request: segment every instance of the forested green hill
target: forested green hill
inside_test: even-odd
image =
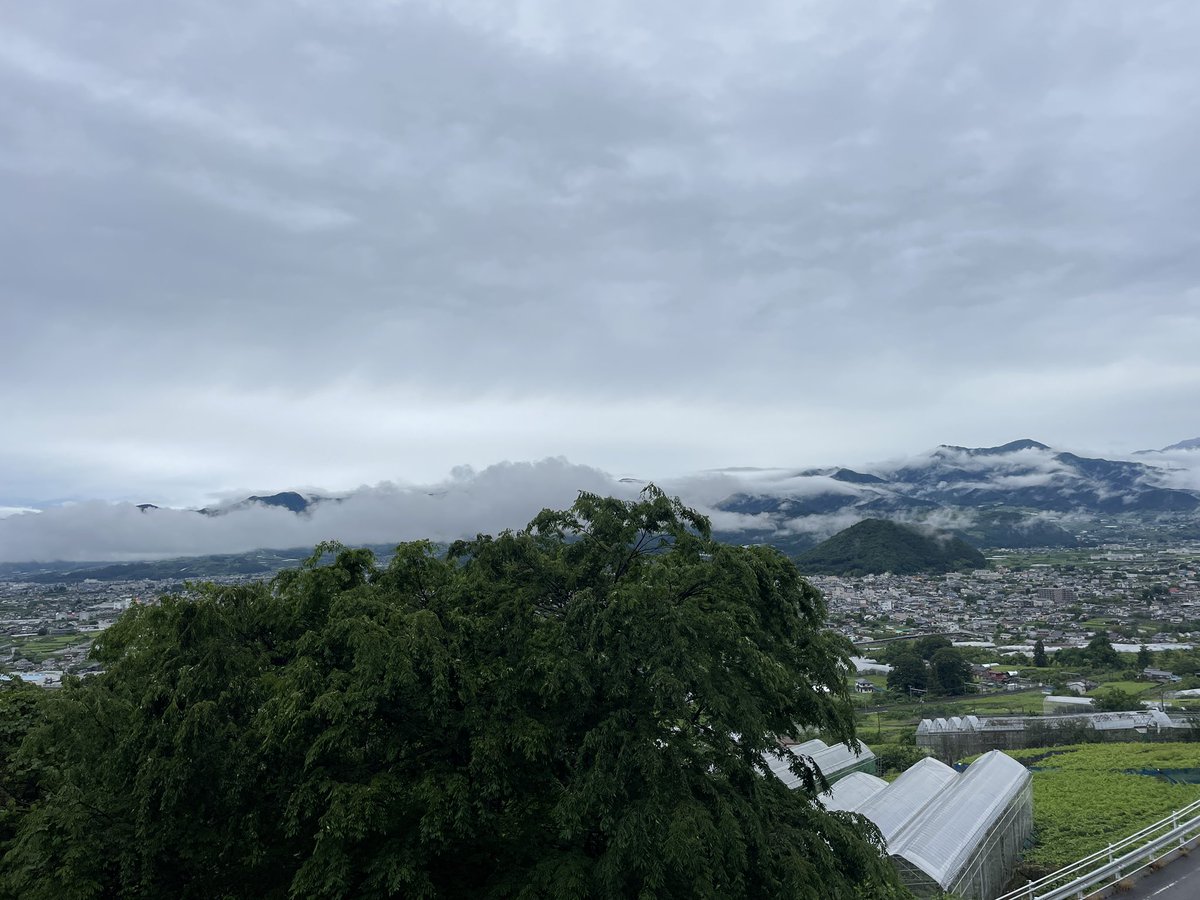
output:
[[[867,519],[856,524],[796,557],[797,566],[805,573],[849,576],[889,572],[895,574],[940,573],[965,569],[986,568],[986,561],[979,551],[954,536],[920,530],[883,519]]]

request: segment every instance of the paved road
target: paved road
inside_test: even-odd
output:
[[[1200,848],[1194,849],[1189,856],[1180,858],[1170,863],[1161,870],[1138,881],[1136,886],[1131,892],[1118,895],[1124,900],[1195,900],[1200,897]]]

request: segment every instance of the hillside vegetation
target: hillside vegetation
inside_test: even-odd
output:
[[[886,573],[903,574],[938,573],[986,567],[986,561],[980,552],[963,541],[952,536],[917,529],[883,519],[867,519],[852,526],[796,557],[796,564],[804,573],[849,576]]]

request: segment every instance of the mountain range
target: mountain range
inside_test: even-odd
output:
[[[1026,438],[995,447],[977,448],[943,445],[919,457],[861,472],[843,467],[802,470],[766,483],[764,489],[737,493],[717,504],[718,511],[737,517],[740,532],[799,551],[856,520],[870,518],[929,523],[951,529],[978,547],[1069,546],[1076,543],[1075,533],[1108,519],[1157,521],[1163,518],[1193,520],[1200,509],[1200,492],[1179,482],[1177,469],[1148,462],[1084,457]]]
[[[1098,459],[1056,449],[1035,440],[1024,439],[982,449],[945,444],[917,457],[860,471],[846,467],[810,468],[753,478],[758,470],[729,470],[751,475],[743,480],[753,488],[736,491],[711,505],[719,538],[732,542],[771,543],[797,554],[852,523],[870,517],[946,528],[978,547],[1074,546],[1077,533],[1102,519],[1156,521],[1165,518],[1189,520],[1200,515],[1200,491],[1177,483],[1176,471],[1166,462]],[[215,517],[253,506],[278,507],[305,516],[321,505],[342,502],[345,498],[286,491],[250,496],[236,502],[198,511]],[[1200,450],[1200,438],[1177,443],[1145,455]]]
[[[659,487],[709,516],[718,539],[735,544],[768,543],[797,556],[830,536],[866,519],[882,519],[950,534],[980,548],[1094,545],[1137,536],[1162,540],[1200,539],[1200,449],[1187,449],[1200,441],[1184,441],[1164,450],[1115,460],[1072,453],[1027,438],[994,447],[943,445],[908,458],[869,466],[779,469],[725,469],[658,481]],[[237,560],[237,567],[268,565],[297,555],[278,548],[310,547],[335,537],[355,546],[388,546],[422,537],[445,542],[473,534],[522,527],[544,507],[565,508],[581,490],[631,499],[645,482],[631,477],[615,478],[599,470],[558,458],[525,463],[500,463],[480,471],[463,471],[437,485],[399,486],[387,482],[335,495],[294,490],[260,491],[201,509],[161,508],[154,503],[128,504],[81,502],[19,512],[0,519],[0,561],[48,563],[91,560],[99,565],[215,554],[238,554],[264,547],[272,559]],[[177,568],[191,578],[192,565],[181,561]]]
[[[1135,455],[1147,455],[1171,453],[1179,451],[1200,451],[1200,437],[1181,441],[1157,450],[1145,450],[1137,451]]]

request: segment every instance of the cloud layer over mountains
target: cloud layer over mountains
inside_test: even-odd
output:
[[[1058,451],[1029,440],[994,448],[939,447],[927,453],[855,471],[846,468],[800,469],[729,469],[664,480],[660,486],[709,515],[719,533],[751,540],[812,542],[871,516],[961,530],[987,526],[992,537],[1034,530],[1053,539],[1057,524],[1111,515],[1195,515],[1200,506],[1200,450],[1143,455],[1128,461],[1096,459]],[[541,508],[567,508],[581,490],[630,499],[643,487],[640,481],[616,478],[595,468],[553,458],[531,463],[503,463],[477,471],[460,467],[443,481],[425,486],[374,485],[333,497],[319,495],[303,512],[232,500],[203,514],[195,510],[160,508],[142,510],[130,503],[82,502],[0,517],[0,561],[112,561],[311,546],[326,539],[352,544],[389,543],[421,538],[443,541],[524,526]],[[997,516],[996,506],[1021,512]]]
[[[80,561],[125,560],[236,552],[265,547],[276,548],[310,547],[323,540],[339,540],[348,544],[397,542],[425,538],[444,541],[524,526],[540,509],[569,507],[581,490],[624,496],[634,496],[638,486],[622,485],[597,470],[555,459],[535,463],[501,464],[477,472],[462,469],[442,483],[420,487],[404,487],[388,484],[360,488],[339,501],[317,502],[309,512],[299,515],[283,508],[252,504],[217,515],[204,515],[194,510],[158,508],[144,511],[129,503],[84,502],[53,508],[40,513],[13,516],[0,520],[0,561],[53,560]]]

